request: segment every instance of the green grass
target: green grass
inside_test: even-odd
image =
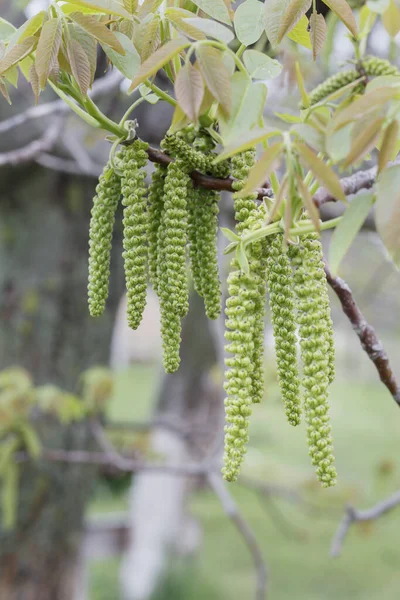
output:
[[[396,490],[400,478],[398,456],[400,433],[400,420],[397,409],[385,388],[378,383],[351,383],[339,381],[332,386],[331,401],[339,483],[333,490],[320,490],[308,458],[304,427],[292,429],[285,421],[276,385],[271,385],[266,401],[254,410],[251,433],[251,441],[244,472],[249,477],[294,489],[305,499],[303,503],[291,503],[276,497],[266,500],[238,484],[232,484],[230,488],[248,521],[257,533],[269,570],[270,599],[276,600],[398,600],[400,593],[400,548],[398,541],[400,530],[400,509],[376,523],[353,527],[345,543],[342,556],[336,560],[329,557],[330,542],[342,515],[345,503],[350,502],[359,507],[370,505]],[[192,512],[201,522],[204,529],[203,548],[194,561],[177,565],[158,595],[157,600],[246,600],[254,597],[254,570],[249,554],[235,528],[225,517],[217,500],[211,493],[204,491],[192,499]],[[149,413],[154,380],[157,374],[152,369],[136,367],[121,377],[111,409],[113,418],[145,418]],[[91,600],[118,600],[118,561],[93,564]],[[126,496],[113,497],[101,487],[92,507],[95,511],[120,510],[126,506]]]

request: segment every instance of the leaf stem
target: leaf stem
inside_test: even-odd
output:
[[[177,101],[173,98],[166,92],[165,92],[155,84],[153,83],[148,79],[146,79],[144,83],[148,87],[161,99],[164,100],[170,104],[175,107],[177,106]]]

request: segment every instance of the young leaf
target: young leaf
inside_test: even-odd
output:
[[[183,111],[179,104],[178,104],[176,105],[171,124],[169,130],[170,133],[175,133],[179,131],[185,127],[190,123],[189,119]]]
[[[138,14],[139,19],[141,20],[146,16],[149,14],[153,13],[153,15],[157,11],[161,4],[162,4],[163,0],[144,0],[140,6]]]
[[[336,163],[343,159],[349,154],[351,147],[354,125],[351,123],[335,131],[328,131],[325,140],[325,151],[335,164]]]
[[[228,255],[234,251],[236,250],[238,243],[236,242],[232,242],[228,244],[223,251],[223,255]]]
[[[300,158],[311,170],[316,179],[337,199],[345,202],[346,198],[342,188],[338,177],[334,171],[329,167],[310,149],[304,143],[296,142],[296,148],[299,152]]]
[[[154,74],[183,49],[191,44],[188,40],[181,38],[177,38],[167,42],[166,44],[157,49],[157,51],[150,56],[141,66],[130,86],[130,91],[134,90],[137,86],[150,76]]]
[[[91,85],[94,79],[97,65],[97,40],[93,38],[90,34],[79,26],[72,23],[68,25],[68,30],[71,38],[75,39],[82,46],[89,61],[91,77]]]
[[[20,43],[28,37],[35,35],[42,26],[44,19],[47,15],[47,11],[41,11],[35,15],[24,24],[19,30],[20,35],[19,36],[17,42]]]
[[[7,102],[11,105],[11,100],[8,91],[6,83],[4,79],[0,75],[0,91],[1,95],[5,98]]]
[[[224,0],[192,0],[195,5],[207,14],[215,19],[224,23],[230,25],[231,21],[229,12]]]
[[[62,25],[59,19],[54,18],[46,21],[42,28],[36,52],[36,70],[39,77],[39,81],[41,89],[44,89],[48,78],[57,60],[62,37]]]
[[[329,265],[333,276],[337,275],[339,266],[341,262],[361,228],[373,204],[375,196],[372,192],[368,191],[356,195],[345,212],[339,224],[334,231],[330,242],[328,258]]]
[[[352,10],[346,0],[323,0],[324,4],[325,4],[330,8],[332,12],[336,14],[349,30],[355,38],[356,36],[357,38],[358,32],[357,24]]]
[[[236,251],[236,259],[241,269],[244,273],[248,275],[250,271],[249,263],[247,255],[243,244],[242,243],[237,246]]]
[[[160,15],[156,14],[146,26],[143,33],[142,45],[140,51],[140,56],[142,62],[146,60],[151,54],[153,54],[160,44],[160,24],[161,20]]]
[[[283,17],[290,2],[290,0],[268,0],[265,4],[265,20],[264,22],[266,35],[272,46],[275,47],[279,44],[279,33]]]
[[[255,79],[259,79],[268,80],[278,76],[282,72],[283,66],[280,62],[259,51],[250,49],[245,51],[243,55],[243,61],[250,76]]]
[[[85,96],[91,84],[91,70],[89,60],[83,48],[76,39],[71,38],[67,40],[67,53],[72,73],[83,96]]]
[[[258,41],[262,34],[264,29],[264,8],[263,4],[257,0],[247,0],[239,5],[235,13],[234,20],[234,24],[236,35],[241,44],[248,46]]]
[[[100,13],[115,15],[126,18],[130,18],[130,13],[116,0],[65,0],[65,2],[75,5],[75,12],[77,7],[86,7]]]
[[[318,152],[324,151],[324,134],[320,131],[311,125],[304,123],[297,123],[290,129],[297,133],[306,143],[309,146]]]
[[[181,68],[175,82],[175,89],[176,97],[182,109],[192,122],[196,122],[198,118],[201,105],[203,100],[205,85],[201,73],[192,64],[188,63]]]
[[[400,269],[400,166],[396,165],[384,170],[379,177],[376,186],[377,199],[375,217],[377,229],[391,258],[396,266]]]
[[[123,0],[123,5],[124,7],[130,15],[134,15],[136,13],[138,6],[138,0]]]
[[[304,182],[301,176],[297,172],[296,175],[297,189],[302,199],[304,205],[316,230],[316,231],[320,231],[320,216],[318,208],[315,205],[309,189],[307,185]]]
[[[282,152],[283,148],[283,142],[277,142],[266,149],[260,158],[250,170],[245,186],[239,193],[239,197],[244,197],[251,193],[267,180],[272,171],[276,165],[277,160]]]
[[[0,60],[0,74],[2,74],[19,62],[33,51],[37,41],[35,37],[31,37],[26,39],[21,43],[16,45],[3,56]]]
[[[29,80],[36,100],[36,104],[38,102],[40,93],[40,89],[39,78],[34,64],[32,64],[29,70]]]
[[[270,210],[268,222],[273,222],[280,209],[288,189],[289,180],[287,172],[280,183],[278,191],[273,203],[271,210]]]
[[[215,164],[221,161],[231,157],[236,154],[244,151],[255,146],[259,143],[263,142],[271,137],[274,137],[280,134],[280,132],[276,130],[266,129],[255,131],[247,135],[243,135],[240,140],[235,140],[235,142],[225,148],[218,156],[214,161]]]
[[[399,138],[399,122],[394,119],[386,129],[384,135],[380,149],[378,163],[378,174],[386,167],[387,163],[391,160],[394,153],[397,147],[398,142]]]
[[[347,168],[357,163],[374,148],[381,135],[384,118],[376,118],[361,128],[360,133],[353,139],[351,149],[344,162],[342,167]]]
[[[236,242],[236,243],[240,241],[240,236],[234,232],[227,228],[223,227],[221,227],[220,230],[223,235],[231,242]]]
[[[232,105],[232,98],[231,83],[228,71],[223,61],[221,52],[209,46],[199,46],[196,50],[196,54],[200,68],[207,86],[214,97],[218,102],[225,113],[229,115]]]
[[[79,12],[75,12],[70,15],[71,19],[101,43],[106,45],[122,55],[124,55],[125,51],[115,34],[102,23],[93,15],[87,15]]]
[[[288,38],[300,45],[310,50],[312,49],[309,30],[309,22],[306,16],[304,14],[299,21],[291,31],[287,35]]]
[[[230,29],[216,21],[209,19],[197,17],[192,17],[181,20],[186,24],[205,34],[207,36],[221,41],[228,44],[234,39],[234,34]]]
[[[315,61],[317,56],[322,49],[325,42],[327,29],[326,23],[323,15],[315,12],[311,14],[310,21],[310,36],[313,53],[313,58]]]
[[[400,97],[400,91],[398,88],[389,87],[385,88],[379,88],[365,94],[357,99],[343,110],[338,112],[333,119],[330,128],[333,131],[337,130],[351,122],[362,119],[380,109],[388,102],[396,98]]]
[[[284,36],[292,30],[309,9],[311,5],[311,0],[291,0],[289,4],[286,9],[281,22],[279,31],[278,36],[278,43],[282,40]]]
[[[123,48],[125,53],[126,54],[122,55],[106,45],[102,45],[103,49],[114,66],[128,79],[133,79],[139,70],[140,64],[140,57],[135,47],[130,39],[122,33],[116,32],[114,34]]]

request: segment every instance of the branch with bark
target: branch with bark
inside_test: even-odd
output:
[[[358,510],[351,506],[348,506],[342,521],[332,542],[331,551],[331,556],[335,557],[339,556],[342,550],[343,544],[351,526],[355,523],[366,522],[375,520],[397,507],[400,503],[400,490],[388,498],[380,502],[373,507],[365,510]]]
[[[351,289],[345,281],[339,277],[333,277],[327,265],[325,265],[325,270],[327,281],[338,297],[343,309],[360,341],[362,347],[375,366],[382,382],[388,389],[396,403],[400,408],[400,388],[393,371],[387,354],[373,327],[369,325],[357,304],[353,296]]]

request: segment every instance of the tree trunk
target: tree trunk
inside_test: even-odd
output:
[[[121,231],[119,226],[114,242],[111,293],[106,314],[96,321],[89,316],[86,303],[88,227],[94,180],[78,181],[33,167],[1,170],[0,231],[0,370],[16,364],[31,372],[35,384],[54,384],[70,391],[76,391],[80,373],[94,364],[107,364],[115,309],[122,292],[123,280],[121,266]],[[6,532],[0,523],[0,598],[6,600],[72,600],[75,596],[73,589],[76,558],[82,530],[84,511],[96,474],[95,469],[85,466],[40,463],[22,465],[18,495],[18,516],[16,528]],[[44,446],[67,449],[89,449],[92,442],[87,422],[63,425],[54,417],[43,415],[35,420]]]

